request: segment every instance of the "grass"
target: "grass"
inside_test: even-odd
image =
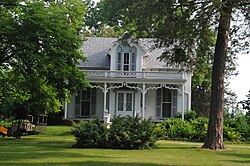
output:
[[[146,150],[123,150],[101,149],[75,149],[70,147],[75,143],[74,138],[70,133],[70,127],[60,126],[48,126],[46,134],[42,134],[30,136],[25,136],[18,140],[14,138],[0,138],[0,165],[16,165],[39,166],[60,165],[65,166],[69,165],[110,166],[153,166],[176,165],[230,165],[234,166],[241,165],[250,165],[250,145],[226,145],[228,149],[224,151],[214,151],[202,149],[200,148],[202,143],[179,142],[175,141],[159,141],[158,144],[159,145],[158,149]]]

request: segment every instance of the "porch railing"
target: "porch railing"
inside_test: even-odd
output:
[[[178,73],[161,71],[113,71],[95,70],[82,70],[87,76],[85,77],[90,78],[136,78],[155,79],[184,79],[184,73],[182,72]]]

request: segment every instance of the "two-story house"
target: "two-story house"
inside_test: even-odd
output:
[[[179,113],[184,117],[184,111],[190,109],[191,105],[191,79],[192,73],[185,72],[179,68],[171,66],[157,59],[162,53],[164,49],[153,48],[154,44],[153,39],[139,39],[135,41],[126,33],[118,39],[116,38],[88,37],[81,49],[88,60],[87,62],[81,62],[79,68],[86,73],[86,77],[92,86],[90,89],[79,91],[79,96],[71,96],[70,102],[66,104],[64,119],[80,120],[97,114],[102,120],[106,109],[111,116],[116,115],[126,116],[127,115],[134,116],[139,113],[142,117],[148,118],[151,117],[155,121],[159,121],[163,119],[174,117]]]

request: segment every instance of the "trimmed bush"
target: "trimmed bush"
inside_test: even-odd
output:
[[[73,145],[73,147],[81,148],[88,147],[103,147],[106,142],[105,139],[108,138],[104,136],[106,132],[106,129],[103,123],[100,122],[98,118],[92,118],[86,121],[82,121],[78,124],[74,124],[73,126],[72,133],[75,137],[76,139],[76,144]]]
[[[158,140],[155,131],[155,124],[152,123],[150,119],[143,119],[138,116],[134,118],[130,117],[122,117],[118,116],[113,118],[112,124],[108,130],[104,124],[97,119],[91,119],[87,121],[83,121],[76,125],[74,125],[72,132],[76,138],[76,143],[73,147],[83,148],[84,147],[97,147],[106,148],[129,149],[146,149],[154,147],[155,142]]]
[[[109,130],[109,143],[112,148],[127,149],[145,149],[152,148],[157,139],[157,138],[154,132],[155,126],[156,125],[152,123],[150,119],[143,119],[139,117],[138,116],[134,118],[130,117],[120,117],[118,116],[113,119],[111,127]]]

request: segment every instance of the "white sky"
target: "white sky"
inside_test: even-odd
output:
[[[246,99],[246,94],[247,96],[249,89],[250,91],[250,54],[241,54],[243,55],[239,55],[238,58],[237,63],[238,61],[237,71],[239,71],[239,75],[235,78],[231,79],[230,84],[230,88],[236,93],[238,97],[238,101],[242,101],[242,100]]]
[[[229,87],[236,93],[238,97],[238,101],[242,101],[242,100],[246,99],[246,94],[247,96],[249,89],[250,91],[250,54],[246,55],[246,54],[242,55],[239,55],[238,57],[237,64],[238,62],[237,71],[239,71],[239,75],[234,78],[231,79]],[[95,2],[99,2],[101,0],[94,0]]]

